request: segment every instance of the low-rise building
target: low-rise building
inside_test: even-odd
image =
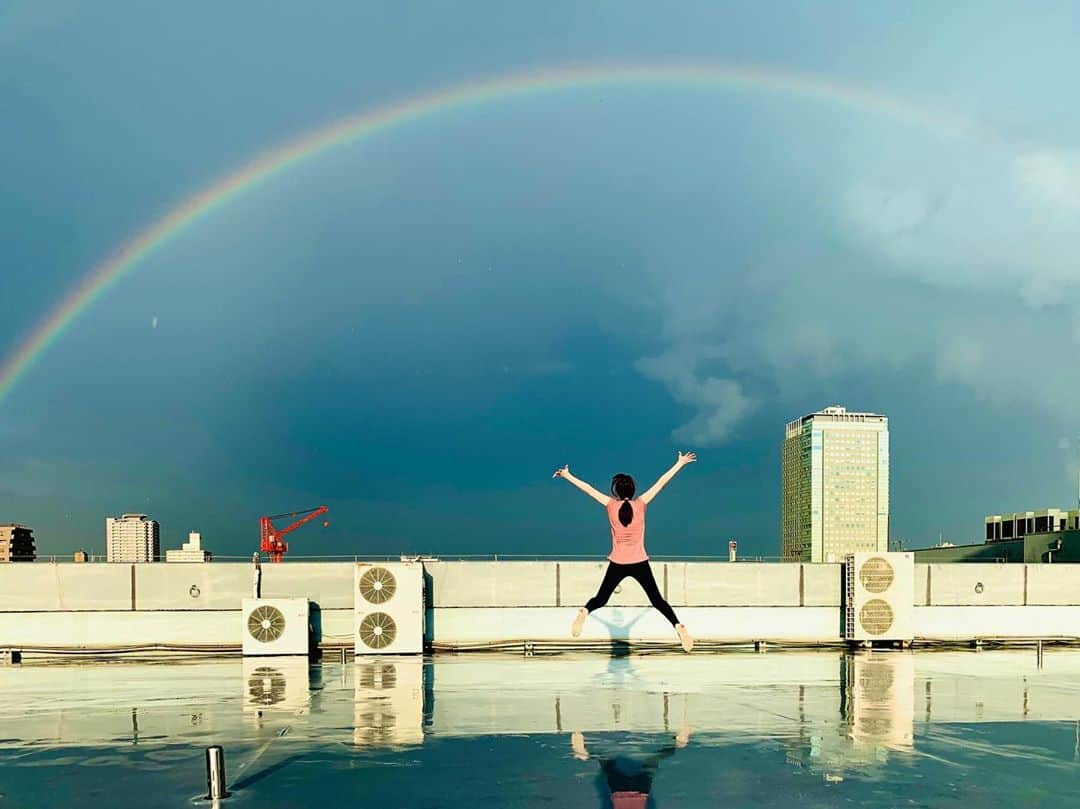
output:
[[[1045,509],[1001,515],[987,515],[984,520],[984,542],[980,544],[959,545],[941,544],[935,547],[916,550],[915,560],[920,563],[953,562],[1080,562],[1080,510]]]
[[[190,532],[188,542],[184,543],[180,549],[171,549],[166,551],[166,562],[174,563],[208,562],[212,560],[212,554],[201,547],[201,534],[197,532]]]
[[[1018,539],[1033,533],[1049,533],[1070,530],[1080,530],[1080,510],[1066,510],[1049,508],[1038,511],[1030,511],[1001,515],[987,515],[984,520],[984,538],[986,542],[994,542]]]
[[[11,523],[0,525],[0,563],[17,562],[33,562],[36,557],[36,552],[32,529],[24,525]]]

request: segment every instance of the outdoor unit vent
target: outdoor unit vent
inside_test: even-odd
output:
[[[859,553],[846,556],[845,575],[846,591],[845,638],[850,641],[910,641],[913,637],[913,613],[914,557],[912,553],[895,553]]]
[[[309,661],[307,657],[293,657],[274,658],[246,658],[243,662],[244,707],[246,713],[259,713],[270,711],[288,711],[293,713],[308,710],[310,703]]]
[[[354,574],[354,612],[355,652],[356,656],[378,654],[407,653],[417,654],[423,651],[424,606],[423,601],[423,566],[417,562],[395,563],[357,563]]]
[[[308,630],[309,605],[306,598],[276,598],[272,599],[243,599],[242,604],[242,647],[244,655],[307,655],[309,651]]]
[[[418,656],[413,658],[371,659],[357,662],[355,666],[354,724],[354,745],[367,748],[422,744],[423,740],[423,710],[424,706],[423,659]]]

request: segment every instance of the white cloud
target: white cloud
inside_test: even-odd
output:
[[[693,418],[674,432],[678,439],[715,443],[728,440],[754,406],[747,385],[780,401],[797,399],[807,388],[861,373],[927,368],[939,382],[965,386],[980,399],[1050,415],[1063,424],[1075,421],[1080,382],[1072,371],[1080,340],[1080,154],[1034,151],[1019,155],[943,155],[941,164],[928,160],[920,171],[899,171],[884,180],[873,166],[845,168],[840,175],[873,178],[835,182],[831,205],[806,206],[803,221],[757,252],[753,264],[686,267],[664,280],[662,333],[668,348],[637,363],[641,374],[664,383],[676,401],[697,409]]]
[[[646,377],[663,383],[676,402],[696,408],[697,413],[691,420],[675,429],[671,435],[677,440],[695,446],[708,446],[724,442],[730,438],[736,425],[753,408],[753,401],[743,393],[741,384],[733,379],[697,374],[698,359],[692,351],[674,349],[659,356],[639,359],[635,366]]]
[[[1052,150],[1039,150],[1020,155],[1015,162],[1017,172],[1022,183],[1031,197],[1039,201],[1071,211],[1080,211],[1080,153],[1074,151]]]
[[[893,238],[917,228],[927,220],[930,207],[926,192],[916,188],[910,188],[890,190],[864,184],[857,184],[848,189],[844,203],[850,218],[878,238]]]

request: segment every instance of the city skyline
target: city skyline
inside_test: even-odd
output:
[[[780,554],[774,557],[754,552],[754,558],[774,558],[782,561],[841,562],[848,553],[889,550],[894,544],[908,549],[971,544],[979,544],[978,540],[965,537],[958,544],[940,537],[932,546],[929,538],[913,544],[889,533],[889,443],[888,418],[881,414],[852,411],[841,405],[830,405],[788,422],[781,452],[780,497]],[[839,512],[848,523],[859,509],[862,492],[826,496],[826,489],[849,488],[864,466],[873,473],[872,502],[866,506],[873,512],[873,526],[840,524]],[[124,513],[122,518],[106,517],[105,557],[110,561],[132,561],[113,559],[109,547],[112,528],[132,519],[153,524],[154,559],[144,561],[164,561],[159,538],[160,525],[143,514]],[[209,562],[213,555],[200,548],[201,534],[191,529],[182,547],[166,549],[179,560],[193,561],[196,556]],[[852,463],[851,453],[870,448],[857,445],[863,426],[873,434],[873,456],[862,466]],[[987,542],[1012,538],[1012,533],[1001,533],[1002,515],[984,517]],[[1052,508],[1027,512],[1032,531],[1050,529],[1036,527],[1036,514],[1067,515],[1074,512]],[[95,556],[93,543],[82,542],[70,549],[46,554],[50,558],[90,550],[91,559]],[[816,467],[808,462],[814,452],[822,458]],[[244,552],[219,558],[247,559]],[[999,532],[993,536],[989,528],[995,519]],[[807,497],[820,504],[815,512]],[[713,556],[723,557],[718,546]],[[1060,529],[1064,529],[1066,520],[1062,519]],[[874,539],[863,541],[863,534]]]
[[[977,540],[981,515],[1075,499],[1080,387],[1068,372],[1080,332],[1075,216],[1080,197],[1079,123],[1068,115],[1075,9],[1054,6],[1035,19],[1016,8],[914,8],[904,19],[856,4],[786,10],[782,26],[768,10],[689,3],[680,17],[603,2],[553,15],[535,9],[433,8],[418,22],[401,9],[332,3],[316,12],[247,5],[172,8],[155,17],[133,3],[102,9],[47,1],[0,19],[0,76],[11,82],[5,194],[0,195],[0,299],[11,303],[0,323],[0,518],[34,526],[41,557],[92,546],[103,514],[154,513],[174,549],[195,529],[224,557],[248,554],[258,545],[258,516],[329,503],[331,525],[296,536],[296,553],[603,553],[605,528],[586,503],[562,504],[546,476],[561,463],[602,488],[616,471],[654,479],[680,448],[699,452],[700,464],[650,512],[651,547],[656,554],[722,554],[733,537],[744,555],[775,555],[779,504],[775,426],[834,401],[889,415],[894,439],[891,532],[911,545]]]

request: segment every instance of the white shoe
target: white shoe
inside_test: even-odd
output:
[[[695,642],[684,625],[680,623],[680,624],[676,625],[676,629],[679,636],[682,647],[688,654],[692,649]]]
[[[589,613],[585,608],[580,608],[578,613],[573,622],[571,631],[572,637],[576,638],[580,637],[584,623]]]

